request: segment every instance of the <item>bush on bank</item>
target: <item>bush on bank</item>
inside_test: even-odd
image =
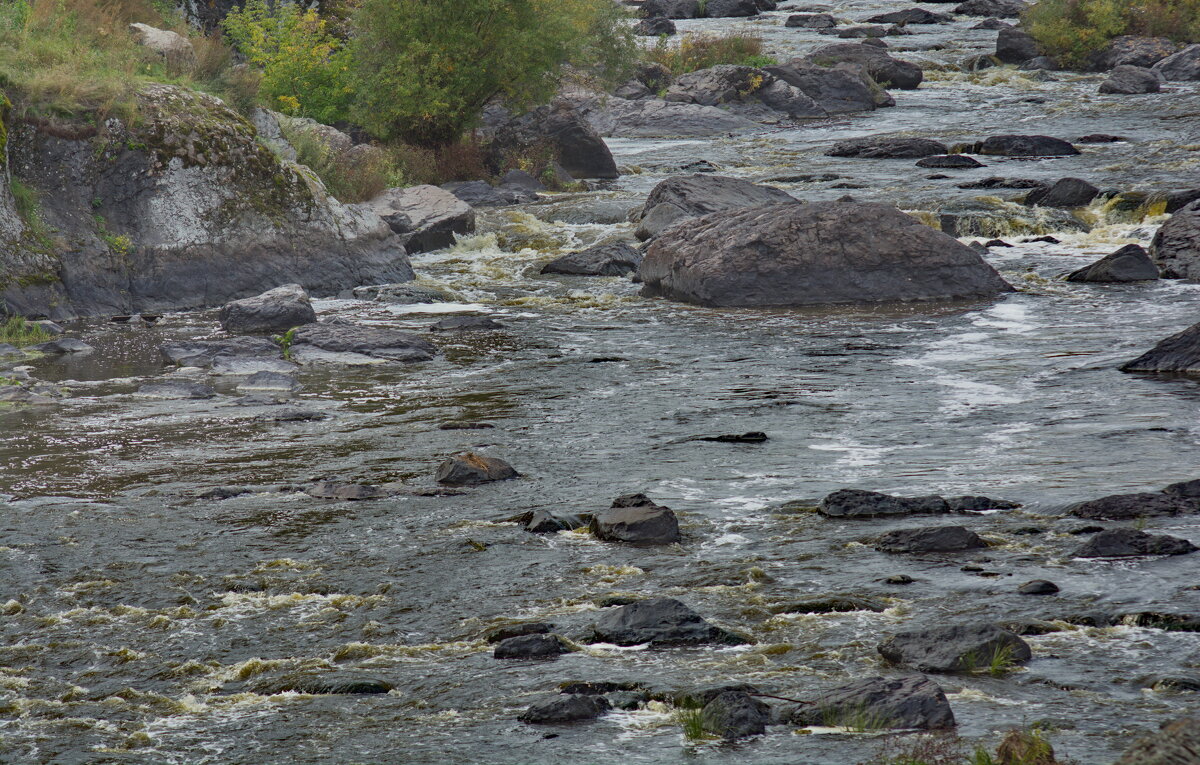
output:
[[[1164,36],[1181,43],[1200,41],[1200,0],[1040,0],[1023,14],[1023,23],[1045,53],[1056,58],[1062,65],[1073,68],[1085,67],[1089,58],[1118,35]]]

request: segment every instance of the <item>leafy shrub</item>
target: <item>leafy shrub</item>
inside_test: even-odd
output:
[[[646,59],[664,66],[676,76],[686,73],[722,64],[732,64],[759,67],[775,65],[778,61],[763,53],[763,44],[761,38],[750,34],[738,33],[719,35],[688,33],[675,46],[665,38],[660,38],[656,46],[644,52]]]
[[[389,187],[404,185],[404,178],[400,170],[394,163],[389,152],[371,147],[362,147],[362,151],[336,153],[318,136],[307,130],[289,130],[285,129],[286,138],[297,151],[297,161],[313,171],[333,197],[344,203],[355,203],[370,200]]]
[[[298,4],[280,2],[268,6],[264,0],[249,0],[244,6],[229,13],[222,23],[225,32],[236,47],[249,61],[262,69],[260,92],[269,99],[271,107],[286,114],[309,117],[326,124],[342,121],[348,117],[354,94],[349,84],[349,49],[329,31],[326,23],[314,9],[304,9]]]
[[[1084,68],[1092,55],[1100,50],[1113,38],[1122,35],[1166,36],[1178,42],[1190,42],[1200,39],[1200,0],[1042,0],[1023,13],[1023,24],[1045,52],[1067,67]]]
[[[623,74],[634,47],[629,28],[621,22],[622,14],[610,0],[364,0],[353,16],[352,60],[358,97],[356,118],[376,136],[428,146],[444,146],[457,142],[465,131],[476,125],[487,102],[499,97],[511,108],[520,109],[551,97],[566,67],[594,68],[615,79]]]

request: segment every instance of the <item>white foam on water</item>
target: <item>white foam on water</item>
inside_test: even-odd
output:
[[[460,303],[446,302],[440,303],[390,304],[386,306],[386,311],[394,315],[431,314],[474,313],[496,313],[495,308],[479,303]]]

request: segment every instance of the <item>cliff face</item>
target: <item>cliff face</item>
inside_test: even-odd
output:
[[[175,86],[150,85],[140,93],[137,119],[68,128],[8,120],[8,171],[37,192],[45,233],[36,237],[18,213],[6,183],[0,194],[0,297],[11,312],[57,317],[163,311],[211,306],[291,282],[299,283],[315,294],[328,294],[361,284],[406,281],[414,278],[402,245],[384,221],[367,206],[337,203],[308,169],[278,157],[257,139],[255,127],[216,99]]]

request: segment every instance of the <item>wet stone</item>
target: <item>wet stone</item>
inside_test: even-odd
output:
[[[673,544],[681,540],[677,517],[670,508],[658,505],[643,494],[633,494],[616,498],[611,508],[595,513],[590,524],[591,531],[598,539],[644,546]]]
[[[668,597],[639,601],[612,610],[600,617],[592,628],[592,642],[604,642],[624,646],[638,645],[646,643],[657,646],[670,645],[690,645],[711,643],[735,645],[745,643],[745,639],[711,624],[682,602]]]
[[[229,360],[233,358],[258,357],[270,359],[280,359],[282,349],[275,343],[265,337],[248,337],[244,336],[213,340],[193,340],[170,343],[160,346],[160,352],[168,362],[180,366],[208,368],[213,366],[218,358]]]
[[[264,372],[285,375],[295,374],[300,369],[299,365],[281,358],[223,355],[218,355],[211,362],[211,373],[215,375],[228,376],[249,376]]]
[[[297,391],[302,387],[299,382],[289,375],[271,371],[260,371],[251,375],[237,385],[237,391],[247,393],[263,392],[290,393]]]
[[[315,498],[342,500],[366,500],[383,498],[387,496],[387,492],[379,486],[364,484],[356,484],[331,481],[322,481],[305,490],[307,494]]]
[[[497,659],[524,659],[553,658],[572,651],[571,647],[559,636],[555,634],[529,634],[506,638],[498,642],[492,656]]]
[[[873,599],[854,596],[832,596],[828,597],[801,601],[771,607],[771,613],[805,613],[818,614],[852,612],[856,611],[883,612],[886,608],[885,604]]]
[[[1192,553],[1200,549],[1187,540],[1168,535],[1157,535],[1133,529],[1114,529],[1099,533],[1075,551],[1072,556],[1083,558],[1114,557],[1128,557],[1150,555],[1179,555]]]
[[[260,420],[272,422],[298,422],[321,421],[329,418],[331,416],[326,412],[316,410],[292,407],[288,407],[259,417]]]
[[[1117,283],[1155,280],[1159,279],[1159,269],[1144,248],[1134,243],[1123,247],[1086,267],[1077,270],[1067,275],[1067,281],[1077,282]]]
[[[210,399],[216,396],[216,392],[209,386],[203,383],[184,381],[164,381],[144,384],[138,390],[138,395],[151,398],[168,399]]]
[[[874,543],[875,549],[885,552],[898,553],[954,552],[986,548],[988,544],[975,533],[961,526],[937,526],[894,530],[881,535]]]
[[[93,351],[93,347],[82,341],[75,338],[63,338],[61,337],[56,339],[31,346],[30,350],[38,351],[42,353],[63,355],[67,354],[86,353]]]
[[[480,455],[473,452],[464,452],[447,458],[439,467],[434,479],[439,483],[456,486],[473,485],[516,478],[520,474],[502,459]]]
[[[528,724],[546,724],[575,722],[596,719],[610,710],[612,706],[602,695],[558,695],[533,704],[517,719]]]
[[[934,495],[919,497],[900,497],[869,491],[854,489],[842,489],[825,496],[818,509],[822,515],[839,518],[868,518],[920,514],[941,514],[950,512],[950,507],[942,497]]]
[[[989,668],[995,663],[1011,664],[1027,662],[1032,656],[1031,647],[1016,635],[993,624],[972,624],[968,625],[954,625],[896,633],[877,647],[879,652],[888,662],[922,672],[967,672]]]
[[[1094,520],[1134,520],[1145,517],[1170,517],[1194,513],[1200,510],[1200,500],[1160,493],[1136,493],[1134,494],[1112,495],[1098,499],[1077,503],[1066,508],[1069,514],[1077,517]]]
[[[968,169],[984,167],[984,164],[968,156],[962,155],[943,155],[929,156],[917,161],[916,166],[924,168],[963,169]]]
[[[472,316],[464,316],[462,317],[453,317],[441,320],[430,326],[430,330],[435,332],[454,331],[488,331],[502,329],[506,326],[488,317]]]
[[[473,422],[451,421],[442,423],[438,426],[440,430],[473,430],[492,429],[496,426],[492,424],[483,422]]]
[[[553,624],[545,622],[532,622],[523,624],[505,625],[491,630],[484,636],[488,643],[497,643],[511,638],[532,635],[538,635],[550,633],[554,628]],[[572,692],[583,692],[581,691],[568,691]]]
[[[937,730],[953,728],[956,724],[953,712],[942,688],[934,681],[922,674],[896,678],[873,677],[862,679],[827,691],[796,710],[789,721],[794,725],[839,725],[852,728],[862,726],[864,721],[870,721],[872,728],[883,728]]]
[[[525,530],[534,533],[554,533],[565,530],[572,530],[584,527],[588,524],[579,515],[552,512],[543,510],[533,511],[525,525]]]
[[[1032,580],[1021,585],[1018,589],[1019,594],[1032,595],[1046,595],[1058,593],[1061,589],[1055,584],[1047,580]]]
[[[769,717],[769,709],[768,705],[744,692],[728,691],[717,696],[704,707],[701,713],[701,722],[705,731],[727,740],[732,740],[765,733]]]

